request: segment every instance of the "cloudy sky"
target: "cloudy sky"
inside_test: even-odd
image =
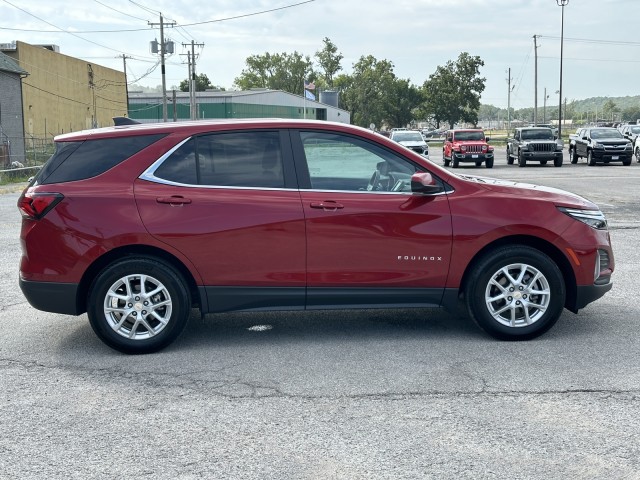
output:
[[[158,26],[160,11],[167,22],[175,22],[175,27],[165,28],[165,35],[175,42],[177,52],[167,59],[166,76],[168,87],[188,77],[184,44],[194,42],[205,45],[198,49],[197,72],[206,74],[214,84],[230,88],[244,67],[247,56],[267,53],[299,52],[312,57],[323,46],[322,39],[328,36],[343,55],[343,71],[350,74],[353,64],[364,54],[391,61],[396,75],[420,86],[438,66],[455,59],[464,51],[481,57],[486,62],[480,73],[487,79],[481,102],[503,107],[507,104],[507,70],[511,68],[512,86],[511,105],[516,108],[534,106],[534,35],[538,36],[538,105],[542,106],[545,87],[549,96],[547,105],[558,104],[561,19],[562,8],[553,0],[234,0],[83,0],[75,2],[52,0],[0,0],[0,44],[18,40],[33,44],[57,44],[61,53],[119,70],[123,69],[123,53],[126,59],[128,80],[147,86],[161,85],[160,68],[154,68],[159,58],[150,52],[149,41],[160,38]],[[564,11],[564,51],[563,96],[571,100],[599,96],[640,95],[640,42],[637,27],[640,16],[640,0],[570,0]]]

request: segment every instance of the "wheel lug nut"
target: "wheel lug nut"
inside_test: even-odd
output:
[[[139,295],[138,297],[137,295],[135,298],[136,301],[139,301],[140,299]]]
[[[129,303],[128,306],[130,308],[134,305],[131,303]]]
[[[144,304],[146,306],[150,303],[147,301],[145,301]]]
[[[514,288],[512,287],[508,290],[511,292],[515,291],[514,290]]]
[[[510,295],[508,298],[509,301],[512,301],[513,299]]]
[[[145,311],[144,309],[142,312],[143,315],[146,315],[147,313],[146,309]]]
[[[520,305],[521,303],[522,302],[518,301],[517,300],[516,305]]]
[[[135,312],[132,312],[133,317],[134,316],[137,316],[137,312],[133,311]]]
[[[524,290],[524,288],[525,287],[521,286],[519,288],[520,291]]]

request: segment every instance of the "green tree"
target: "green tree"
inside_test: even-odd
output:
[[[203,73],[196,76],[196,91],[204,91],[208,89],[216,88],[211,83],[207,75]],[[190,91],[189,82],[188,78],[182,81],[181,80],[179,87],[179,91],[186,92]]]
[[[386,99],[384,107],[384,120],[387,125],[402,127],[406,126],[416,118],[415,111],[416,107],[421,103],[422,96],[418,88],[410,83],[409,79],[395,79],[390,85],[389,89],[386,93]]]
[[[343,56],[327,36],[323,40],[324,46],[322,50],[316,52],[315,56],[319,65],[321,70],[320,77],[323,81],[324,85],[329,88],[334,88],[334,78],[337,73],[342,70],[341,63]]]
[[[234,85],[243,90],[254,88],[266,88],[274,90],[280,90],[299,95],[303,95],[303,82],[308,79],[313,80],[315,75],[310,57],[295,52],[291,54],[287,53],[255,55],[248,57],[245,62],[247,66],[234,81]]]
[[[361,57],[357,63],[353,65],[353,72],[349,79],[341,78],[336,84],[341,85],[341,100],[344,108],[350,111],[352,123],[360,126],[367,127],[372,123],[379,126],[387,119],[389,110],[388,105],[390,101],[386,94],[392,90],[396,78],[393,72],[393,64],[386,60],[378,60],[370,55]]]
[[[452,129],[454,124],[461,121],[476,124],[478,120],[478,113],[480,106],[480,97],[485,88],[485,78],[479,76],[479,68],[485,64],[478,56],[471,56],[466,52],[462,52],[456,61],[450,61],[444,66],[438,66],[435,73],[429,76],[429,79],[425,81],[422,88],[425,100],[421,110],[424,115],[433,117],[438,127],[443,122],[447,122]]]
[[[613,100],[609,99],[604,104],[602,108],[602,116],[608,121],[609,119],[613,119],[614,115],[621,111],[620,110],[620,109],[617,105]]]

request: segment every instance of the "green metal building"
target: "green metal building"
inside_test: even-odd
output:
[[[214,91],[196,92],[197,119],[247,118],[276,118],[315,119],[346,123],[350,123],[350,115],[348,111],[337,108],[337,92],[320,93],[320,102],[277,90],[260,89],[245,91]],[[157,93],[128,92],[128,114],[130,118],[146,123],[151,122],[161,122],[163,118],[162,95]],[[168,121],[182,121],[191,119],[189,92],[168,91],[167,96]]]

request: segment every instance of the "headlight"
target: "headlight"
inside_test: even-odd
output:
[[[627,143],[625,147],[625,149],[632,149],[632,147],[631,143]]]
[[[562,151],[563,149],[563,144],[561,143],[556,143],[556,145],[555,150],[558,151]]]
[[[595,229],[602,230],[607,230],[607,222],[603,213],[599,210],[592,210],[578,209],[562,207],[558,207],[558,210],[574,219],[583,223]]]
[[[604,145],[598,142],[594,142],[593,144],[593,148],[600,149],[604,148]]]

